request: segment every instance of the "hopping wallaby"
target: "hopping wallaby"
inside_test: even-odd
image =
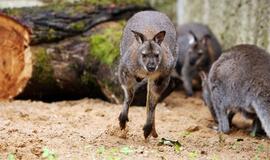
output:
[[[270,61],[270,55],[264,50],[254,45],[249,45],[238,45],[224,52],[218,60],[211,67],[208,77],[204,82],[206,83],[203,93],[205,101],[213,116],[217,120],[219,132],[228,133],[230,130],[230,124],[231,118],[229,118],[229,113],[242,112],[247,117],[254,117],[254,125],[258,125],[258,130],[262,126],[268,137],[270,137]]]
[[[199,74],[201,78],[202,84],[202,98],[209,110],[215,122],[217,123],[217,118],[213,106],[210,94],[210,91],[208,83],[208,79],[207,74],[203,71],[202,70]],[[248,119],[252,119],[253,121],[251,130],[251,134],[254,135],[264,135],[265,133],[258,118],[255,113],[250,113],[246,112],[243,110],[239,109],[238,111],[240,111],[244,117]],[[230,110],[227,114],[228,114],[229,125],[231,128],[232,124],[232,120],[236,112],[234,110]]]
[[[124,98],[123,107],[119,117],[119,122],[121,129],[124,129],[128,120],[128,115],[129,107],[132,101],[136,89],[143,84],[147,83],[147,103],[146,101],[147,119],[143,128],[144,132],[144,137],[147,138],[151,133],[154,138],[158,136],[155,127],[155,108],[161,94],[168,85],[170,79],[170,75],[175,66],[177,53],[176,52],[176,30],[173,24],[165,14],[155,11],[143,11],[139,12],[129,19],[124,29],[120,47],[121,56],[119,66],[119,80],[124,93]]]
[[[177,40],[178,50],[179,54],[176,67],[176,77],[182,80],[185,91],[188,96],[193,96],[192,81],[194,79],[200,81],[198,73],[202,70],[208,72],[213,62],[220,56],[221,52],[221,47],[216,37],[211,31],[208,26],[198,23],[189,23],[182,25],[177,28]]]

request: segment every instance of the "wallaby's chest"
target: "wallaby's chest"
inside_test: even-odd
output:
[[[137,77],[141,78],[145,78],[158,79],[156,78],[160,77],[161,73],[157,71],[153,72],[149,73],[151,72],[140,71],[139,70],[136,74]]]

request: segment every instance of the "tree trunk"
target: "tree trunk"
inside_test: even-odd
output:
[[[32,28],[33,31],[31,45],[31,50],[33,54],[33,73],[24,90],[17,98],[30,99],[35,99],[49,101],[68,99],[76,99],[86,97],[102,98],[114,103],[121,103],[123,98],[123,94],[117,78],[117,68],[119,52],[119,44],[123,27],[127,19],[135,13],[142,10],[151,9],[151,8],[143,6],[95,7],[78,4],[63,6],[61,10],[49,7],[28,8],[9,10],[4,10],[4,12],[14,15]],[[145,103],[145,86],[143,86],[135,96],[133,104],[142,105]]]

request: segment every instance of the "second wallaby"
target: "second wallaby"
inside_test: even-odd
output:
[[[270,136],[270,61],[270,55],[264,50],[254,45],[237,45],[222,54],[220,58],[214,63],[210,70],[208,77],[204,81],[205,85],[202,85],[205,87],[203,93],[205,101],[213,116],[218,121],[218,130],[227,134],[230,130],[231,117],[229,119],[229,113],[241,112],[248,117],[254,117],[254,125],[257,125],[260,129],[260,124],[269,138]]]
[[[193,79],[200,80],[198,73],[202,70],[208,72],[213,62],[220,56],[221,52],[221,47],[217,39],[208,26],[198,23],[189,23],[181,25],[177,28],[177,32],[178,58],[176,68],[176,76],[182,80],[185,91],[188,96],[193,96],[192,81]]]
[[[128,120],[128,111],[135,92],[141,85],[147,83],[147,100],[146,104],[147,110],[147,119],[143,128],[144,132],[144,137],[147,138],[151,133],[153,137],[158,137],[155,127],[155,108],[159,98],[168,85],[170,79],[170,75],[176,64],[176,30],[173,24],[165,14],[155,11],[144,11],[136,14],[128,20],[127,24],[124,29],[120,47],[121,57],[119,67],[119,80],[124,93],[124,99],[123,108],[119,116],[119,121],[121,129],[124,129]]]
[[[202,98],[205,104],[208,108],[215,122],[217,123],[217,119],[215,111],[213,107],[213,106],[210,94],[210,90],[208,84],[208,79],[207,74],[203,71],[201,71],[200,74],[201,79],[202,83]],[[239,109],[238,111],[240,111],[245,118],[254,120],[253,121],[251,131],[251,135],[255,135],[253,136],[260,135],[265,135],[265,133],[258,118],[255,113],[249,113]],[[228,114],[229,125],[231,128],[232,124],[232,120],[236,112],[235,110],[229,110],[227,114]]]

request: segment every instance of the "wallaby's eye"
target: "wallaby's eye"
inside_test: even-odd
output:
[[[147,57],[146,54],[142,54],[142,57],[145,58]]]
[[[157,54],[155,54],[154,57],[157,58],[160,56]]]

